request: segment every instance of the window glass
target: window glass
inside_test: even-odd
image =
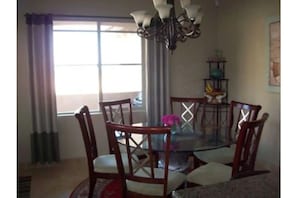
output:
[[[134,22],[129,23],[115,22],[89,21],[64,21],[54,21],[54,34],[53,32],[55,75],[55,86],[57,101],[57,107],[58,113],[72,113],[81,106],[85,104],[88,105],[91,111],[99,111],[99,101],[114,100],[127,98],[131,98],[135,106],[142,107],[143,78],[142,49],[141,39],[136,35]]]
[[[62,21],[58,20],[53,22],[53,29],[57,31],[58,30],[73,30],[78,31],[76,30],[93,31],[97,31],[97,22],[93,21]]]
[[[135,99],[141,93],[142,89],[142,77],[141,79],[142,73],[141,67],[140,65],[136,66],[135,65],[131,66],[120,66],[122,65],[114,66],[104,66],[103,64],[102,69],[102,85],[103,99],[106,100],[112,100],[117,95],[121,97],[122,99],[125,98],[130,98]]]
[[[97,32],[73,32],[66,31],[64,32],[54,32],[54,57],[55,65],[66,65],[73,64],[77,65],[82,64],[98,64],[98,39]]]
[[[141,62],[141,40],[139,36],[136,35],[138,34],[132,33],[124,33],[106,32],[102,32],[101,34],[101,38],[102,60],[102,64],[129,64],[133,63],[136,64],[140,64]]]
[[[57,108],[58,112],[68,113],[74,112],[74,110],[84,104],[88,105],[90,109],[98,109],[97,101],[99,101],[99,96],[98,92],[99,88],[98,71],[98,66],[88,66],[84,65],[80,66],[74,66],[70,65],[68,66],[60,66],[55,68],[55,83],[57,99]]]
[[[56,94],[61,95],[72,95],[85,94],[83,95],[90,94],[94,94],[98,93],[99,88],[98,71],[98,67],[96,66],[89,66],[83,65],[81,66],[64,66],[56,67],[55,72],[55,74]]]
[[[100,27],[101,31],[113,31],[130,32],[136,32],[136,27],[135,23],[125,23],[109,22],[100,22],[101,26]]]

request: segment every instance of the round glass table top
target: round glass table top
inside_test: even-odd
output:
[[[215,149],[221,147],[228,146],[230,143],[228,139],[225,135],[226,133],[226,129],[222,129],[204,130],[206,131],[198,130],[193,130],[188,128],[184,128],[173,132],[171,135],[171,143],[170,148],[172,152],[190,152],[206,150]],[[158,151],[160,152],[164,151],[165,145],[164,139],[164,135],[152,135],[152,147],[154,151]],[[136,142],[130,142],[130,146],[136,146],[136,143],[141,145],[141,149],[146,149],[148,144],[143,143],[147,136],[138,134],[133,134],[131,138]],[[118,137],[119,144],[120,143],[126,144],[125,143],[124,137]],[[147,124],[139,123],[132,125],[139,126],[147,126]]]

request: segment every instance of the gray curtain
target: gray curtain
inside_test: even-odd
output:
[[[146,77],[147,81],[146,83],[147,89],[146,87],[147,93],[146,92],[147,100],[147,122],[154,124],[161,124],[161,117],[169,112],[169,107],[170,87],[169,85],[170,81],[170,70],[168,60],[168,51],[165,47],[165,45],[160,43],[155,40],[146,40],[146,44],[147,48],[146,55],[147,58],[146,63]]]
[[[33,130],[31,134],[31,143],[32,163],[42,163],[40,164],[55,162],[60,160],[57,126],[57,119],[56,102],[54,80],[53,49],[53,33],[52,16],[48,15],[26,14],[26,20],[28,28],[28,45],[29,47],[28,52],[29,58],[30,78],[31,100],[32,110]]]

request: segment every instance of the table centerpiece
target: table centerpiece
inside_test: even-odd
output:
[[[163,118],[161,120],[164,126],[170,126],[171,128],[171,133],[174,134],[180,129],[181,120],[180,117],[174,114],[168,114],[161,117]]]

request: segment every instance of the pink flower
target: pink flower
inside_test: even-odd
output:
[[[172,126],[176,124],[180,124],[181,120],[180,122],[180,117],[174,114],[167,114],[169,115],[165,115],[161,118],[163,119],[161,120],[164,125],[168,126]]]

